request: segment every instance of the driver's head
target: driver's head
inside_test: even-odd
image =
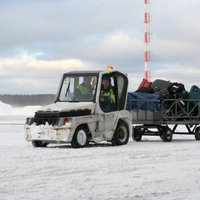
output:
[[[86,85],[90,85],[91,81],[91,77],[86,76],[85,78],[84,76],[84,84]]]
[[[111,81],[109,76],[103,76],[102,81],[102,85],[104,89],[109,89],[110,87],[110,81]]]

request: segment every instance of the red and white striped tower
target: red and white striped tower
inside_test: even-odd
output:
[[[149,8],[150,0],[144,0],[144,41],[145,45],[144,56],[144,79],[148,80],[149,82],[150,80],[150,72],[148,70],[150,59],[150,15]]]

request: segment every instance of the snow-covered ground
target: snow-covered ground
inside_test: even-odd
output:
[[[24,123],[26,115],[31,115],[37,107],[13,108],[5,104],[0,103],[0,186],[0,199],[19,200],[39,199],[46,200],[57,200],[61,199],[66,200],[115,200],[152,200],[156,199],[161,200],[199,200],[200,196],[200,142],[196,141],[193,136],[184,136],[176,135],[171,143],[164,143],[157,137],[144,137],[142,142],[135,142],[130,138],[128,145],[114,147],[106,143],[98,145],[91,144],[88,148],[80,149],[74,149],[69,145],[51,145],[46,148],[33,148],[31,144],[24,141]]]

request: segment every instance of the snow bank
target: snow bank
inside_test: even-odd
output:
[[[14,107],[10,106],[12,105],[6,104],[0,101],[0,116],[11,116],[9,115],[14,116],[33,116],[35,111],[39,109],[40,108],[42,107],[40,106],[34,106],[18,107]]]

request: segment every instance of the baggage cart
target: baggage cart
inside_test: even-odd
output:
[[[144,135],[147,136],[159,136],[165,142],[170,142],[172,139],[174,134],[194,135],[196,140],[200,140],[200,100],[196,99],[166,99],[162,101],[156,101],[146,100],[142,103],[153,104],[157,106],[157,111],[153,112],[149,110],[133,109],[128,109],[132,116],[132,122],[133,126],[132,137],[134,141],[140,141]],[[178,130],[178,126],[185,126],[187,131],[182,131]],[[133,103],[132,101],[128,103]]]

